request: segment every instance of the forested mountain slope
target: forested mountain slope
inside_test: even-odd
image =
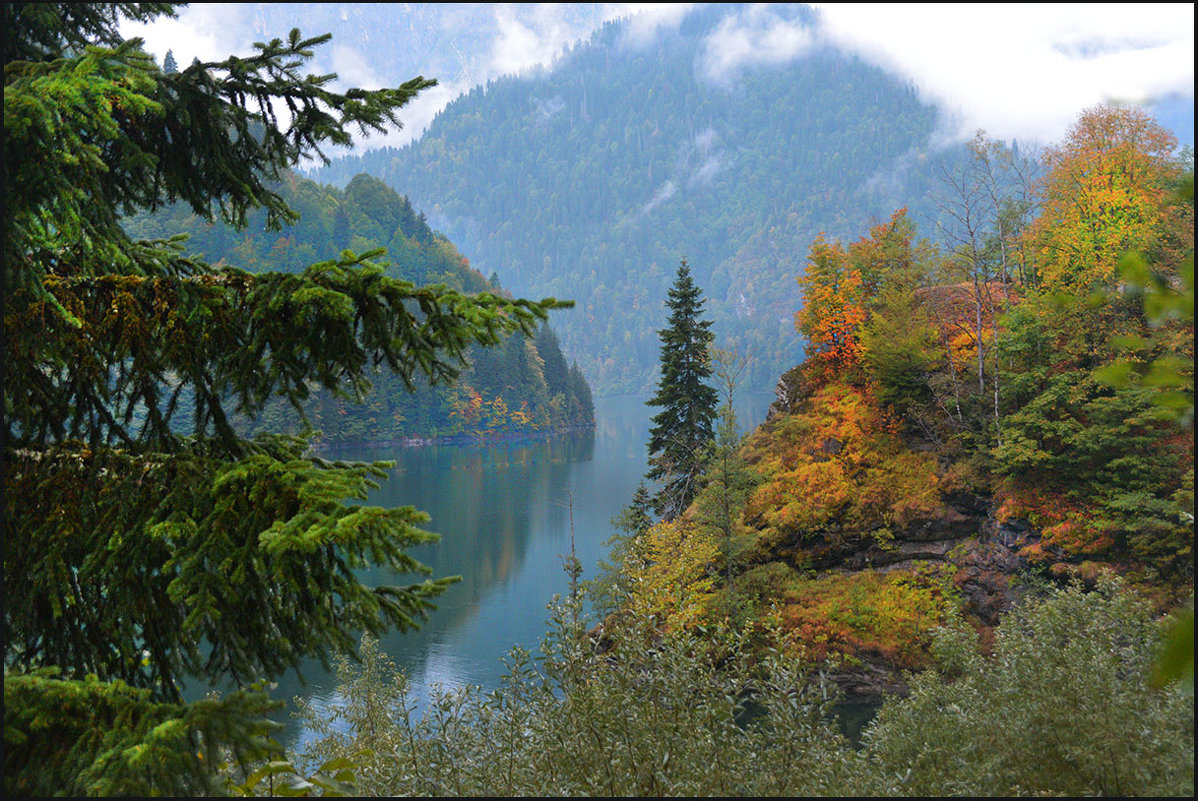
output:
[[[448,105],[418,142],[400,149],[383,149],[336,161],[314,175],[341,185],[361,171],[376,175],[406,195],[461,247],[485,276],[495,271],[512,291],[575,298],[578,309],[561,322],[562,341],[603,393],[641,391],[649,384],[657,355],[656,334],[667,285],[680,258],[685,257],[709,300],[718,341],[756,356],[746,383],[760,390],[800,359],[800,346],[791,333],[799,296],[794,282],[808,244],[821,231],[844,237],[869,215],[883,218],[904,202],[920,207],[927,182],[925,162],[938,114],[893,77],[812,39],[806,54],[788,65],[713,75],[705,58],[707,42],[737,6],[697,8],[673,31],[660,31],[650,46],[637,46],[626,23],[609,23],[543,75],[495,80]],[[815,11],[802,5],[772,10],[806,30],[815,28]]]
[[[501,292],[476,271],[447,238],[433,231],[411,203],[376,179],[359,174],[342,191],[294,176],[278,189],[288,204],[300,214],[298,222],[279,231],[268,231],[263,211],[252,213],[243,232],[222,223],[208,224],[182,204],[127,219],[124,225],[135,237],[152,238],[186,232],[189,250],[215,263],[225,262],[253,272],[297,272],[314,263],[335,258],[346,248],[360,254],[384,246],[388,275],[420,285],[441,284],[466,293]],[[380,442],[419,438],[532,433],[593,424],[590,389],[577,366],[569,367],[552,330],[544,324],[533,341],[516,336],[493,348],[471,347],[468,357],[471,364],[455,383],[432,386],[420,380],[412,393],[399,377],[383,369],[373,374],[373,387],[362,404],[323,391],[314,393],[304,409],[311,425],[324,433],[326,442]],[[300,417],[281,399],[271,403],[256,420],[243,424],[250,430],[300,430]]]
[[[806,303],[796,322],[805,339],[805,361],[783,375],[769,421],[708,464],[694,503],[683,513],[653,525],[648,513],[624,515],[626,538],[614,550],[624,568],[611,582],[626,589],[625,607],[647,611],[673,629],[732,620],[738,630],[782,625],[816,658],[829,663],[850,692],[873,693],[897,679],[897,670],[932,664],[932,630],[962,614],[985,636],[1017,598],[1036,587],[1073,582],[1093,587],[1107,570],[1119,573],[1163,611],[1187,601],[1193,593],[1193,162],[1172,136],[1140,109],[1102,105],[1082,112],[1065,141],[1046,150],[1046,168],[1029,207],[1002,196],[967,204],[976,236],[950,250],[927,246],[903,211],[853,241],[820,238],[811,244],[800,285]],[[1013,163],[1004,147],[979,139],[970,148],[973,177]]]

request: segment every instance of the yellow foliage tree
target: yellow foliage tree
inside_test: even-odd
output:
[[[865,391],[847,384],[834,383],[818,389],[800,411],[764,426],[749,439],[745,458],[765,477],[746,505],[745,520],[778,534],[797,533],[813,536],[834,522],[860,533],[883,532],[929,516],[940,507],[935,461],[925,454],[907,451],[878,404]]]
[[[1102,105],[1086,110],[1070,130],[1064,144],[1046,151],[1047,173],[1041,184],[1042,211],[1029,230],[1029,243],[1036,257],[1040,285],[1048,289],[1082,290],[1115,284],[1120,257],[1129,251],[1151,251],[1167,236],[1173,214],[1168,211],[1171,190],[1180,170],[1174,157],[1177,139],[1138,108]]]
[[[630,608],[637,615],[656,618],[667,629],[674,630],[690,628],[702,622],[709,602],[713,595],[719,554],[719,543],[709,530],[691,526],[684,521],[669,520],[658,523],[636,538],[625,567],[632,589]]]
[[[859,362],[860,354],[857,331],[867,318],[864,281],[860,270],[851,264],[840,241],[829,243],[821,232],[811,247],[807,269],[797,280],[803,293],[803,307],[795,316],[796,329],[807,338],[807,350],[809,358],[817,359],[834,372],[852,368]]]

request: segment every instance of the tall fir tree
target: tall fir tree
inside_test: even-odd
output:
[[[653,416],[648,445],[650,470],[645,476],[659,485],[653,507],[663,519],[675,519],[689,506],[697,490],[698,477],[703,473],[705,454],[713,439],[713,427],[718,401],[717,391],[706,382],[712,375],[709,348],[714,336],[710,330],[711,322],[702,318],[704,302],[701,290],[694,284],[687,261],[682,260],[675,281],[668,293],[666,304],[670,311],[667,327],[658,333],[661,340],[660,375],[657,392],[647,404],[662,410]]]
[[[449,580],[431,580],[405,549],[435,537],[419,527],[428,518],[410,507],[389,509],[345,503],[365,499],[383,465],[329,462],[310,455],[305,438],[270,435],[241,438],[230,424],[233,412],[256,415],[273,396],[300,405],[315,387],[361,398],[376,367],[389,367],[406,383],[452,381],[475,344],[494,345],[516,330],[530,336],[557,301],[532,302],[416,285],[389,277],[369,257],[351,254],[292,273],[251,273],[186,257],[178,240],[137,241],[122,227],[122,216],[181,200],[202,218],[243,225],[252,211],[263,208],[269,229],[297,219],[276,188],[294,164],[321,156],[322,145],[351,143],[350,131],[381,131],[398,124],[397,110],[431,82],[419,77],[396,89],[331,91],[332,75],[305,75],[302,67],[328,37],[275,39],[253,54],[167,73],[119,29],[122,17],[145,21],[175,12],[171,4],[8,4],[4,6],[4,356],[5,795],[177,795],[221,792],[223,755],[266,756],[271,701],[251,687],[307,660],[351,649],[361,631],[403,630],[419,622]],[[186,703],[181,688],[210,680],[246,687],[220,699]],[[421,577],[408,585],[365,585],[356,568],[369,565]]]

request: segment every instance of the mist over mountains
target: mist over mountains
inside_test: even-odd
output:
[[[755,361],[747,385],[764,390],[800,357],[800,343],[792,325],[799,295],[793,278],[801,271],[807,247],[818,231],[845,237],[862,229],[861,209],[883,218],[910,196],[936,129],[937,112],[919,101],[913,88],[804,34],[814,23],[810,8],[792,5],[770,13],[785,14],[794,35],[779,47],[806,47],[806,56],[783,66],[749,65],[714,72],[710,41],[735,11],[717,6],[694,11],[680,24],[638,44],[626,23],[610,23],[559,59],[554,69],[532,77],[496,79],[449,104],[419,141],[402,148],[385,148],[342,159],[311,174],[318,179],[342,184],[364,170],[403,192],[487,275],[494,273],[515,294],[569,296],[579,304],[559,322],[563,345],[602,393],[641,392],[653,382],[665,291],[680,259],[686,258],[706,295],[720,345],[750,353]]]
[[[655,379],[665,291],[680,259],[686,259],[706,297],[720,347],[734,348],[754,358],[744,386],[763,391],[801,358],[801,343],[792,321],[800,300],[796,283],[815,235],[854,239],[904,205],[925,236],[934,234],[935,165],[959,158],[962,150],[945,142],[946,114],[925,101],[914,86],[830,44],[820,34],[817,12],[805,5],[740,6],[700,6],[667,25],[635,19],[607,22],[586,41],[572,46],[548,67],[493,79],[454,100],[437,115],[421,138],[402,147],[385,147],[341,158],[309,175],[342,186],[361,171],[375,175],[401,193],[461,250],[483,275],[495,275],[514,295],[572,297],[578,306],[557,319],[563,347],[581,366],[599,394],[643,393]],[[494,42],[480,30],[476,52],[495,54]]]

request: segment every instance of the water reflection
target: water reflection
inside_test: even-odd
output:
[[[572,503],[575,550],[584,567],[584,579],[593,577],[612,531],[610,521],[630,499],[647,468],[645,451],[650,411],[641,398],[605,398],[596,400],[596,431],[533,442],[503,442],[482,446],[441,446],[359,450],[334,454],[337,458],[396,462],[388,478],[367,502],[384,506],[414,506],[432,516],[427,528],[442,535],[440,543],[413,548],[410,554],[432,568],[435,576],[461,575],[462,580],[438,599],[438,608],[419,631],[388,634],[379,644],[407,673],[415,700],[422,705],[433,686],[496,685],[504,669],[500,658],[516,644],[535,651],[543,635],[552,597],[569,589],[562,560],[570,551]],[[294,673],[282,678],[275,696],[289,700],[296,695],[326,703],[334,701],[335,677],[314,661],[301,667],[306,685]],[[737,405],[747,425],[759,423],[771,398],[752,395]],[[407,584],[415,578],[377,569],[361,572],[368,584]],[[295,745],[303,734],[293,722],[284,739]]]

